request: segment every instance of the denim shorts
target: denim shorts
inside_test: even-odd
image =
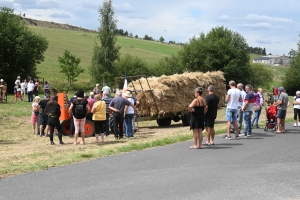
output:
[[[227,108],[226,111],[226,121],[234,122],[237,121],[238,111],[238,109],[233,109]]]

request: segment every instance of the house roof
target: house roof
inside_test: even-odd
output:
[[[259,60],[267,60],[276,59],[273,57],[260,57],[258,58],[252,59],[256,61]]]

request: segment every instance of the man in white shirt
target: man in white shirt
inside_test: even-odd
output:
[[[30,81],[27,86],[28,100],[28,102],[33,102],[33,91],[35,86],[31,78]]]
[[[236,84],[234,81],[230,81],[229,84],[230,88],[227,93],[226,100],[225,100],[227,103],[226,113],[227,129],[227,136],[226,134],[224,138],[227,139],[231,139],[230,132],[231,123],[235,124],[234,125],[235,130],[236,134],[236,139],[239,139],[239,135],[237,119],[238,111],[240,104],[239,102],[242,102],[241,92],[240,90],[236,88]]]
[[[241,94],[242,102],[239,102],[239,105],[238,110],[239,108],[238,117],[238,126],[239,132],[241,131],[243,120],[243,110],[239,109],[242,108],[243,104],[246,94],[246,93],[243,89],[243,85],[242,83],[238,83],[237,87],[241,92]]]
[[[20,84],[21,88],[21,94],[22,98],[26,99],[25,98],[26,92],[27,82],[26,84],[26,79]]]

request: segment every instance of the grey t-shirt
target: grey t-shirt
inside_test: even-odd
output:
[[[282,98],[282,104],[278,105],[278,109],[285,110],[287,110],[287,108],[289,100],[287,93],[281,93],[279,98],[279,102]]]

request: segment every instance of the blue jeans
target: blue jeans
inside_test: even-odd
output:
[[[28,102],[33,102],[33,91],[29,91],[28,94]]]
[[[254,123],[255,121],[258,126],[258,122],[261,112],[262,108],[259,110],[254,112],[254,117],[251,122],[252,126]]]
[[[244,111],[243,116],[244,114],[243,118],[244,116],[244,133],[250,135],[252,134],[252,132],[251,119],[252,111]]]
[[[125,123],[125,133],[126,137],[132,137],[133,135],[132,121],[134,114],[126,114],[125,117],[125,121],[124,119]]]

